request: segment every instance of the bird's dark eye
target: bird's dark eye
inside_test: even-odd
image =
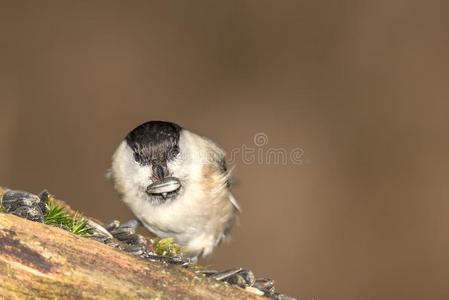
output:
[[[168,159],[172,159],[176,157],[177,155],[178,157],[178,155],[180,151],[179,152],[179,147],[175,145],[175,146],[172,147],[169,151],[168,155]]]
[[[134,159],[135,161],[140,163],[142,160],[142,158],[140,154],[136,152],[133,153]]]

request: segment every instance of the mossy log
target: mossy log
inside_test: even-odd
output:
[[[76,236],[62,229],[31,221],[0,212],[0,294],[2,299],[265,299],[233,286],[196,274],[189,269],[141,259],[88,238]]]

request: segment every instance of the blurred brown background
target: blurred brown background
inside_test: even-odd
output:
[[[449,2],[445,1],[195,1],[8,1],[0,0],[0,185],[37,192],[45,188],[83,212],[103,220],[131,218],[131,213],[120,202],[104,175],[115,147],[129,130],[147,120],[171,120],[215,140],[229,152],[244,145],[254,147],[253,138],[256,133],[263,132],[270,138],[266,147],[304,150],[303,164],[244,163],[237,157],[235,174],[239,182],[234,190],[243,207],[240,224],[235,230],[231,243],[221,246],[211,258],[203,262],[220,269],[238,266],[250,267],[259,276],[273,276],[280,291],[305,299],[449,299],[449,176],[448,141],[449,115]]]

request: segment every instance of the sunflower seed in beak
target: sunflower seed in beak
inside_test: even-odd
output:
[[[151,184],[147,187],[146,192],[149,194],[161,194],[166,197],[168,193],[173,192],[179,189],[181,186],[180,180],[174,177],[168,177],[166,178],[165,178],[161,181],[157,181]]]

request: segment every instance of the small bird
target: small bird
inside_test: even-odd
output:
[[[226,164],[224,151],[212,141],[183,128],[175,123],[160,121],[149,121],[133,129],[120,144],[113,155],[110,175],[122,201],[128,206],[139,221],[149,230],[161,238],[171,237],[183,248],[186,255],[195,258],[209,255],[224,238],[228,236],[240,209],[238,204],[230,190],[230,172]]]

